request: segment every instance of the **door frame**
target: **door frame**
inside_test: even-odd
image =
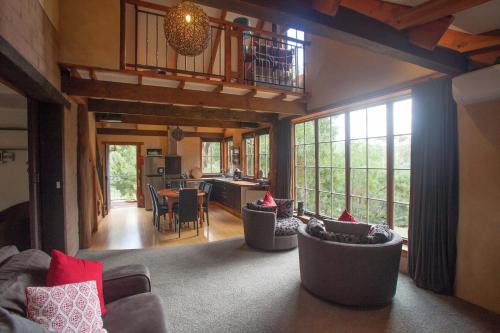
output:
[[[104,181],[106,189],[106,201],[107,211],[109,212],[111,205],[110,191],[109,174],[109,146],[114,145],[121,145],[136,146],[136,199],[138,208],[144,208],[143,182],[142,176],[143,174],[143,167],[141,149],[145,142],[134,142],[112,141],[104,141],[100,143],[103,144],[105,153],[105,177]]]

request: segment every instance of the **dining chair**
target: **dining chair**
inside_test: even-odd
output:
[[[192,222],[196,225],[197,236],[199,235],[198,220],[198,189],[183,189],[179,191],[179,205],[178,209],[174,212],[175,216],[175,225],[178,229],[179,237],[180,239],[181,228],[181,224],[187,222]]]
[[[203,211],[205,215],[206,213],[207,225],[208,227],[209,225],[209,205],[212,191],[213,187],[213,184],[207,182],[204,185],[203,191],[205,194],[203,198]]]
[[[153,192],[152,191],[152,187],[148,182],[147,186],[151,200],[153,213],[153,224],[156,228],[156,206]]]
[[[206,183],[207,182],[202,181],[198,184],[198,188],[200,191],[204,191],[204,187]]]
[[[153,208],[154,224],[157,229],[160,230],[160,221],[162,215],[166,221],[166,215],[168,212],[168,206],[169,205],[160,203],[160,200],[157,192],[153,185],[150,185],[151,197],[152,195],[153,203]]]

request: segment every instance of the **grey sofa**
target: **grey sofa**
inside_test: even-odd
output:
[[[308,234],[305,225],[299,227],[298,236],[299,257],[301,280],[304,287],[313,294],[323,299],[344,305],[357,306],[375,306],[389,303],[395,295],[397,283],[402,243],[402,238],[396,233],[392,233],[390,241],[382,244],[351,244],[321,240]]]
[[[295,229],[294,231],[282,232],[288,227],[284,224],[296,223],[293,217],[284,219],[277,219],[276,213],[272,212],[260,211],[248,209],[247,207],[242,207],[242,216],[244,228],[245,241],[250,246],[257,249],[269,251],[280,250],[285,250],[292,249],[297,247],[297,235]]]
[[[167,322],[164,316],[162,304],[158,296],[151,292],[150,276],[147,267],[140,265],[129,265],[103,271],[103,290],[106,307],[106,313],[103,317],[104,328],[110,333],[117,332],[123,333],[148,332],[167,332]],[[24,291],[27,285],[45,285],[45,278],[50,262],[50,256],[40,250],[27,250],[19,253],[15,247],[5,247],[0,249],[0,332],[13,333],[29,332],[38,333],[48,333],[45,329],[33,322],[25,318],[25,296]]]

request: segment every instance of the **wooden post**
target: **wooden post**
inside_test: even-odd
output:
[[[231,68],[231,31],[230,27],[227,25],[225,26],[224,37],[225,42],[224,45],[224,65],[225,71],[224,73],[226,82],[231,82],[232,71]]]
[[[244,81],[244,62],[243,41],[243,32],[239,29],[237,34],[238,44],[238,83],[243,83]]]

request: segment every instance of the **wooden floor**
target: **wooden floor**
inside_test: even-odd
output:
[[[178,234],[172,231],[160,232],[156,230],[152,224],[152,212],[142,208],[132,207],[128,207],[111,209],[109,214],[100,222],[98,230],[93,236],[91,249],[99,250],[116,249],[131,249],[163,247],[211,242],[241,236],[243,235],[243,228],[241,219],[228,212],[214,204],[210,208],[210,227],[204,222],[204,227],[199,229],[199,236],[196,236],[196,232],[193,228],[193,223],[188,229],[187,225],[181,230],[181,239],[178,238]],[[162,223],[168,224],[162,218]]]

